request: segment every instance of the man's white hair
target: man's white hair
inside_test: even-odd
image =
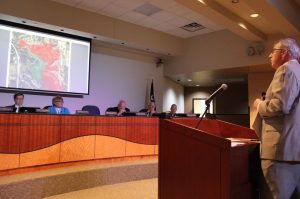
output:
[[[289,38],[285,38],[285,39],[280,40],[276,43],[279,43],[283,48],[287,50],[292,59],[300,59],[300,48],[296,41],[293,39]]]

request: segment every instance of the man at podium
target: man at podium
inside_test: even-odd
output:
[[[264,176],[273,199],[279,199],[300,198],[300,124],[299,120],[300,116],[300,65],[297,59],[300,57],[300,49],[295,40],[289,38],[281,40],[275,44],[269,56],[272,68],[276,70],[272,81],[266,93],[265,100],[255,99],[253,106],[258,110],[258,115],[254,122],[253,126],[261,140],[261,164]]]

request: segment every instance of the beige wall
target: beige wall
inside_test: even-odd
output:
[[[248,78],[248,94],[250,110],[250,126],[252,126],[254,120],[257,113],[257,111],[253,109],[253,103],[256,98],[260,98],[262,92],[267,90],[270,83],[271,83],[273,76],[274,73],[272,72],[267,72],[265,73],[249,73]]]
[[[205,98],[209,97],[211,93],[212,93],[214,88],[202,87],[185,87],[184,92],[184,104],[185,112],[188,113],[192,113],[193,109],[192,105],[193,101],[193,98]]]
[[[176,104],[177,106],[177,112],[179,113],[183,113],[185,112],[184,105],[184,87],[166,78],[164,80],[164,85],[165,85],[164,89],[163,104],[163,109],[161,109],[165,112],[170,111],[170,108],[172,104]]]
[[[225,68],[230,68],[246,66],[252,66],[264,64],[268,64],[268,58],[267,60],[268,53],[271,49],[274,41],[278,40],[282,36],[276,35],[269,37],[267,41],[263,43],[265,49],[265,53],[261,55],[248,56],[246,52],[247,47],[256,45],[255,43],[247,41],[236,35],[226,30],[215,32],[186,39],[184,45],[183,54],[173,58],[174,59],[170,60],[166,66],[165,75],[180,74],[185,74],[205,70],[209,70]]]

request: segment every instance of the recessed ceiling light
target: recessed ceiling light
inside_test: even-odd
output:
[[[241,23],[238,23],[239,26],[246,30],[248,30],[245,24]]]
[[[192,79],[187,79],[188,82],[192,82]]]
[[[199,2],[205,5],[206,5],[205,1],[203,0],[198,0]]]
[[[201,85],[197,84],[194,86],[198,87]]]
[[[255,18],[259,16],[259,14],[255,13],[251,14],[250,13],[250,17]]]

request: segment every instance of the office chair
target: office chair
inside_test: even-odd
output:
[[[89,115],[92,115],[97,116],[95,115],[100,115],[100,110],[97,106],[93,105],[86,105],[82,107],[82,110],[90,112],[89,113]]]
[[[142,109],[138,112],[147,112],[149,110],[146,108]]]
[[[52,106],[49,105],[47,106],[46,106],[42,109],[47,109]]]

